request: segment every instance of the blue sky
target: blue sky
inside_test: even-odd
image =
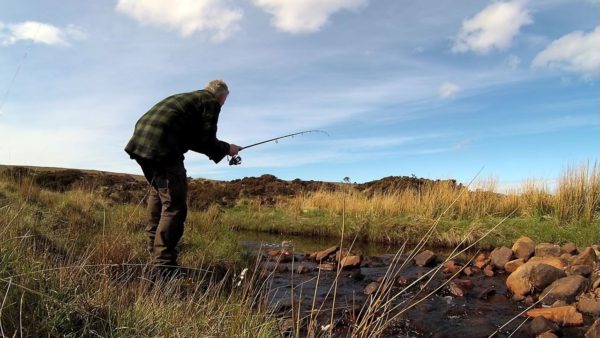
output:
[[[600,141],[600,43],[599,0],[464,1],[336,0],[220,0],[16,1],[0,0],[0,163],[82,168],[134,173],[141,172],[122,150],[132,132],[135,121],[152,105],[170,94],[200,89],[212,78],[224,78],[232,91],[219,121],[219,138],[242,146],[280,135],[308,129],[324,129],[331,135],[311,134],[242,151],[243,165],[236,167],[209,162],[203,154],[187,153],[185,157],[189,176],[230,179],[269,173],[288,180],[295,178],[338,181],[347,176],[358,183],[391,175],[413,175],[431,178],[454,178],[466,183],[484,166],[483,177],[493,176],[505,187],[529,178],[554,180],[566,165],[598,160]]]

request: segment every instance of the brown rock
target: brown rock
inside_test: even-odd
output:
[[[425,250],[414,257],[415,264],[419,266],[427,266],[431,264],[435,261],[436,256],[433,252],[429,250]]]
[[[336,265],[332,263],[322,263],[317,266],[318,269],[326,271],[331,271],[336,270]]]
[[[379,283],[375,282],[371,282],[365,287],[364,291],[363,291],[365,295],[370,295],[376,292],[378,289],[380,285]]]
[[[575,256],[571,262],[572,265],[587,265],[593,268],[595,268],[597,263],[596,263],[598,259],[596,254],[593,248],[589,247],[585,249],[579,255]]]
[[[535,248],[535,256],[542,257],[551,256],[555,257],[559,257],[561,254],[561,248],[560,246],[556,244],[546,243],[539,243]]]
[[[397,283],[398,285],[403,286],[409,285],[412,282],[406,277],[400,276],[399,278],[398,276]]]
[[[484,253],[480,253],[476,258],[474,264],[473,262],[473,266],[477,267],[479,269],[483,269],[483,267],[487,265],[490,261]]]
[[[359,268],[360,266],[362,261],[362,257],[360,256],[345,256],[347,257],[343,257],[340,263],[342,269],[344,269]]]
[[[547,264],[541,264],[533,267],[530,279],[532,284],[535,288],[539,290],[543,289],[558,279],[566,276],[566,274],[563,270],[559,269]]]
[[[296,269],[296,273],[301,274],[309,273],[312,270],[309,267],[303,264],[300,264]]]
[[[455,264],[454,260],[449,260],[443,264],[443,267],[442,272],[445,273],[455,274],[460,271],[461,267],[461,266]]]
[[[493,250],[490,255],[491,264],[493,264],[495,268],[499,269],[503,269],[505,264],[512,258],[513,252],[512,250],[506,247],[501,247]]]
[[[488,265],[484,268],[483,272],[486,276],[491,277],[495,276],[494,275],[494,273],[492,265]]]
[[[517,268],[525,263],[525,260],[521,258],[517,258],[519,259],[512,260],[507,262],[504,266],[504,270],[509,273],[510,273],[514,272]]]
[[[452,281],[450,281],[447,285],[447,287],[450,293],[455,296],[458,297],[464,297],[465,291],[464,293],[463,289],[454,282]]]
[[[490,287],[482,291],[478,296],[478,298],[483,300],[487,300],[492,296],[496,294],[496,290]]]
[[[506,285],[513,293],[517,297],[513,297],[517,300],[522,299],[534,288],[530,278],[533,268],[540,264],[547,264],[561,269],[565,267],[564,263],[560,258],[554,257],[547,257],[543,258],[537,257],[532,257],[532,258],[509,275],[506,281]]]
[[[541,316],[562,326],[579,326],[583,325],[583,318],[582,314],[578,312],[574,306],[563,306],[565,307],[547,308],[538,308],[527,311],[527,316],[533,318]]]
[[[314,253],[314,259],[318,262],[326,259],[330,256],[332,255],[339,250],[339,247],[338,246],[334,246],[321,251]]]
[[[574,265],[570,267],[569,267],[567,271],[570,275],[580,275],[585,277],[589,277],[592,273],[593,272],[593,268],[591,266],[587,265]]]
[[[535,303],[535,302],[534,298],[530,295],[528,295],[528,297],[527,295],[523,301],[523,303],[527,306],[529,306]]]
[[[533,257],[527,262],[542,263],[547,264],[555,267],[559,269],[565,269],[567,265],[566,261],[558,257],[547,256],[545,257]]]
[[[473,270],[469,267],[465,267],[467,268],[463,269],[463,273],[467,276],[472,276],[473,274]]]
[[[573,275],[558,279],[544,289],[540,297],[544,297],[542,302],[545,304],[551,304],[557,300],[564,300],[570,303],[574,301],[576,296],[586,291],[589,286],[589,280],[579,275]]]
[[[466,279],[454,279],[453,282],[460,287],[464,289],[472,289],[474,286],[472,280]]]
[[[362,273],[360,269],[351,269],[346,276],[349,278],[356,280],[360,280],[364,279],[364,275]]]
[[[558,338],[558,336],[554,333],[551,331],[547,331],[538,335],[536,338]]]
[[[597,319],[591,326],[585,335],[585,338],[600,338],[600,319]]]
[[[573,255],[568,253],[564,253],[560,255],[560,258],[567,262],[571,260],[573,256]]]
[[[349,250],[345,249],[340,249],[342,250],[338,250],[335,254],[335,260],[338,262],[340,262],[344,257],[354,255]]]
[[[527,260],[534,252],[535,245],[533,241],[528,237],[523,236],[518,239],[512,246],[512,250],[517,258],[521,258]]]
[[[571,254],[572,255],[577,254],[577,247],[574,243],[570,242],[568,242],[561,247],[561,250],[565,253]]]
[[[595,299],[591,297],[587,296],[582,296],[579,300],[577,304],[577,308],[580,312],[594,316],[596,316],[600,315],[600,299]]]
[[[569,304],[563,300],[558,300],[554,302],[551,306],[552,307],[557,307],[568,306]]]
[[[595,244],[591,246],[594,250],[596,254],[597,257],[600,257],[600,245],[596,244]]]
[[[529,333],[533,336],[537,336],[545,332],[550,331],[552,332],[558,330],[558,326],[553,322],[543,316],[538,316],[533,319],[529,324]]]

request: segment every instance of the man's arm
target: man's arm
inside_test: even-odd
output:
[[[205,154],[216,163],[220,162],[226,155],[230,154],[230,144],[220,140],[216,137],[218,120],[220,109],[220,105],[215,101],[210,101],[206,103],[206,108],[195,126],[190,126],[191,134],[190,150]]]

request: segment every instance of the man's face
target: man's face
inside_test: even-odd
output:
[[[223,106],[227,98],[229,93],[224,93],[226,94],[219,95],[217,98],[218,103],[222,106]]]

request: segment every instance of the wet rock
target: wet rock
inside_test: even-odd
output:
[[[535,256],[542,257],[550,256],[555,257],[559,257],[561,254],[561,248],[560,246],[556,244],[546,243],[539,243],[535,248]]]
[[[365,288],[363,292],[366,295],[370,295],[376,292],[378,289],[380,285],[380,283],[374,282],[370,282]]]
[[[478,298],[482,300],[487,300],[491,297],[496,294],[496,290],[494,288],[490,287],[489,287],[484,290],[478,295]]]
[[[547,331],[538,335],[536,338],[558,338],[558,336],[554,333],[551,331]]]
[[[449,260],[443,264],[443,267],[442,272],[445,273],[455,274],[459,272],[461,268],[461,266],[457,265],[456,264],[454,260]]]
[[[474,286],[472,280],[464,279],[454,279],[453,282],[457,284],[459,286],[464,289],[472,289]]]
[[[319,262],[326,259],[332,255],[339,250],[339,246],[334,246],[312,254],[308,257],[313,258],[318,262]]]
[[[299,274],[303,274],[311,272],[311,269],[307,266],[303,264],[300,264],[296,269],[296,273]]]
[[[587,265],[593,268],[595,268],[597,263],[598,258],[593,248],[589,247],[585,249],[579,254],[580,255],[575,256],[571,262],[572,265]]]
[[[566,262],[568,262],[572,259],[573,255],[568,253],[564,253],[560,255],[560,258],[564,260]]]
[[[463,268],[463,273],[467,276],[471,276],[473,275],[473,271],[472,268],[468,267],[467,266],[464,270]]]
[[[585,335],[585,338],[600,338],[600,319],[597,319],[591,326],[588,330]]]
[[[450,281],[447,285],[447,287],[450,293],[456,297],[464,297],[465,293],[464,290],[453,281]]]
[[[353,252],[352,254],[348,249],[340,249],[342,250],[338,250],[335,254],[335,261],[339,262],[345,257],[350,256],[354,256]]]
[[[551,306],[552,307],[560,307],[569,305],[566,301],[562,300],[558,300],[554,302]]]
[[[483,272],[486,276],[491,277],[495,276],[494,275],[494,273],[492,265],[488,265],[484,268]]]
[[[577,308],[580,312],[594,316],[596,316],[600,315],[600,299],[596,299],[591,297],[592,296],[586,295],[588,296],[582,296],[579,300],[577,304]]]
[[[557,300],[564,300],[570,303],[574,301],[575,297],[584,292],[589,286],[589,280],[579,275],[574,275],[561,278],[555,281],[542,291],[541,297],[544,297],[543,304],[551,304]]]
[[[512,250],[508,248],[503,246],[504,247],[497,248],[493,250],[490,254],[491,265],[492,263],[496,269],[503,269],[505,264],[509,261],[511,260],[513,254]]]
[[[359,268],[361,264],[362,260],[362,256],[346,256],[341,259],[341,260],[340,264],[342,269],[346,269]]]
[[[534,298],[530,295],[528,295],[523,301],[524,305],[529,306],[533,305],[535,302]]]
[[[512,250],[517,258],[521,258],[526,260],[534,253],[535,245],[533,241],[528,237],[523,236],[518,239],[512,246]]]
[[[507,262],[503,267],[506,272],[510,273],[514,272],[517,268],[525,263],[525,260],[522,258],[517,258],[519,259],[512,260]]]
[[[537,257],[532,257],[532,258],[509,275],[506,281],[507,286],[515,296],[514,298],[518,300],[523,298],[533,289],[533,285],[530,279],[533,268],[541,263],[546,264],[562,269],[566,266],[560,258],[554,257],[547,257],[543,258]]]
[[[347,277],[356,280],[362,280],[364,279],[364,275],[362,273],[360,269],[353,269],[346,274]]]
[[[577,254],[577,247],[574,243],[570,242],[568,242],[561,247],[561,250],[565,253],[567,253],[573,255]]]
[[[538,316],[533,319],[529,324],[529,333],[533,336],[537,336],[545,332],[549,331],[553,332],[558,330],[558,326],[553,322],[543,316]]]
[[[527,311],[527,316],[533,318],[541,316],[549,320],[562,326],[579,326],[583,325],[583,315],[577,311],[574,306],[563,306],[565,307],[547,308],[540,308],[534,309]]]
[[[588,265],[574,265],[570,267],[569,267],[567,271],[570,275],[580,275],[586,277],[590,277],[593,271],[592,267]]]
[[[535,288],[539,290],[543,289],[558,279],[566,276],[566,274],[563,270],[559,269],[547,264],[542,263],[532,268],[530,280],[532,284]]]
[[[479,269],[483,269],[490,261],[487,257],[487,255],[483,253],[480,253],[476,258],[474,264],[473,262],[473,266]]]
[[[322,263],[317,266],[318,269],[326,271],[332,271],[336,270],[336,265],[332,263]]]
[[[436,256],[433,252],[429,250],[425,250],[414,257],[415,264],[418,266],[427,266],[435,262]]]
[[[411,279],[410,279],[406,277],[400,276],[397,280],[397,284],[401,286],[406,286],[410,284],[412,282]]]

